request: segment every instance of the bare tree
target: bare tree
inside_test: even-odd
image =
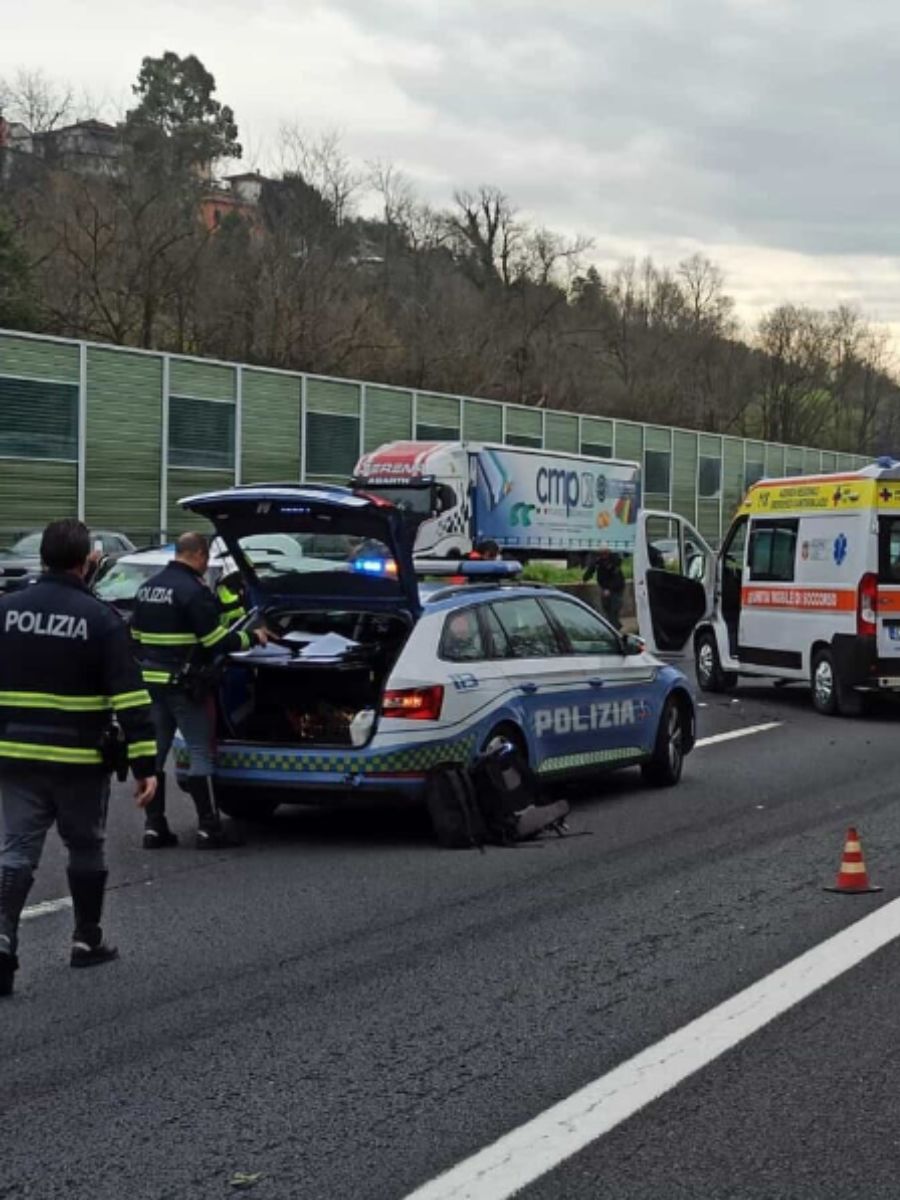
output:
[[[9,119],[20,121],[33,133],[43,133],[51,130],[74,116],[74,94],[70,85],[57,83],[49,79],[41,69],[30,70],[20,66],[11,80],[0,80],[0,108]]]
[[[316,135],[310,134],[294,123],[286,123],[281,126],[279,138],[282,173],[298,175],[308,184],[317,190],[331,207],[336,224],[342,225],[354,215],[354,200],[363,182],[363,175],[354,166],[342,148],[340,134],[334,130]]]
[[[482,185],[476,193],[464,191],[455,193],[456,211],[447,217],[449,229],[457,235],[460,259],[469,269],[474,282],[483,287],[499,283],[508,288],[516,278],[516,264],[522,241],[523,227],[516,219],[516,212],[503,192],[494,186]]]

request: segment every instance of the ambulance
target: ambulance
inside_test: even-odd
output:
[[[900,462],[885,457],[857,472],[762,480],[750,489],[716,555],[686,521],[672,514],[645,512],[639,516],[635,557],[635,589],[640,631],[652,651],[674,659],[694,653],[698,685],[703,691],[720,692],[733,688],[740,677],[770,678],[780,683],[809,683],[815,708],[825,715],[861,713],[868,695],[900,691]],[[659,551],[662,545],[671,548],[665,561]]]

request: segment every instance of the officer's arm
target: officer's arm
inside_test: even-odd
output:
[[[188,602],[187,613],[192,629],[202,647],[217,654],[224,654],[239,650],[247,650],[251,644],[251,636],[245,631],[231,630],[221,625],[219,606],[213,594],[205,587],[197,587]]]
[[[140,670],[134,659],[127,629],[124,623],[117,619],[107,638],[104,656],[105,692],[126,738],[129,764],[135,778],[142,779],[155,775],[156,747],[154,726],[151,718],[150,697],[143,683]]]

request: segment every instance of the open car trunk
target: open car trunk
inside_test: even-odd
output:
[[[274,635],[268,646],[231,654],[219,694],[219,741],[325,748],[363,746],[371,739],[375,729],[385,683],[409,633],[411,623],[404,616],[361,612],[302,612],[285,610],[265,612],[265,623]]]

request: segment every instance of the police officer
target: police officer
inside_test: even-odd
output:
[[[249,648],[252,639],[264,645],[267,637],[262,629],[247,633],[222,626],[218,601],[203,579],[209,563],[209,541],[203,534],[192,532],[179,536],[174,560],[138,590],[132,624],[132,635],[138,643],[143,677],[151,693],[157,745],[155,798],[147,809],[143,844],[146,849],[161,849],[178,844],[165,816],[165,763],[176,729],[180,730],[190,753],[188,788],[198,816],[197,849],[218,849],[241,844],[223,828],[216,806],[212,784],[215,713],[211,684],[204,685],[203,669],[212,663],[214,656]]]
[[[83,968],[114,960],[118,951],[104,941],[100,923],[107,875],[104,844],[112,762],[112,714],[124,732],[138,806],[146,807],[155,793],[155,745],[148,692],[144,688],[124,623],[114,610],[92,596],[83,583],[90,551],[89,530],[78,520],[60,520],[47,525],[40,544],[44,573],[32,586],[0,598],[0,804],[3,831],[0,852],[0,996],[13,991],[19,921],[49,828],[55,823],[68,852],[68,877],[75,922],[70,965]]]

